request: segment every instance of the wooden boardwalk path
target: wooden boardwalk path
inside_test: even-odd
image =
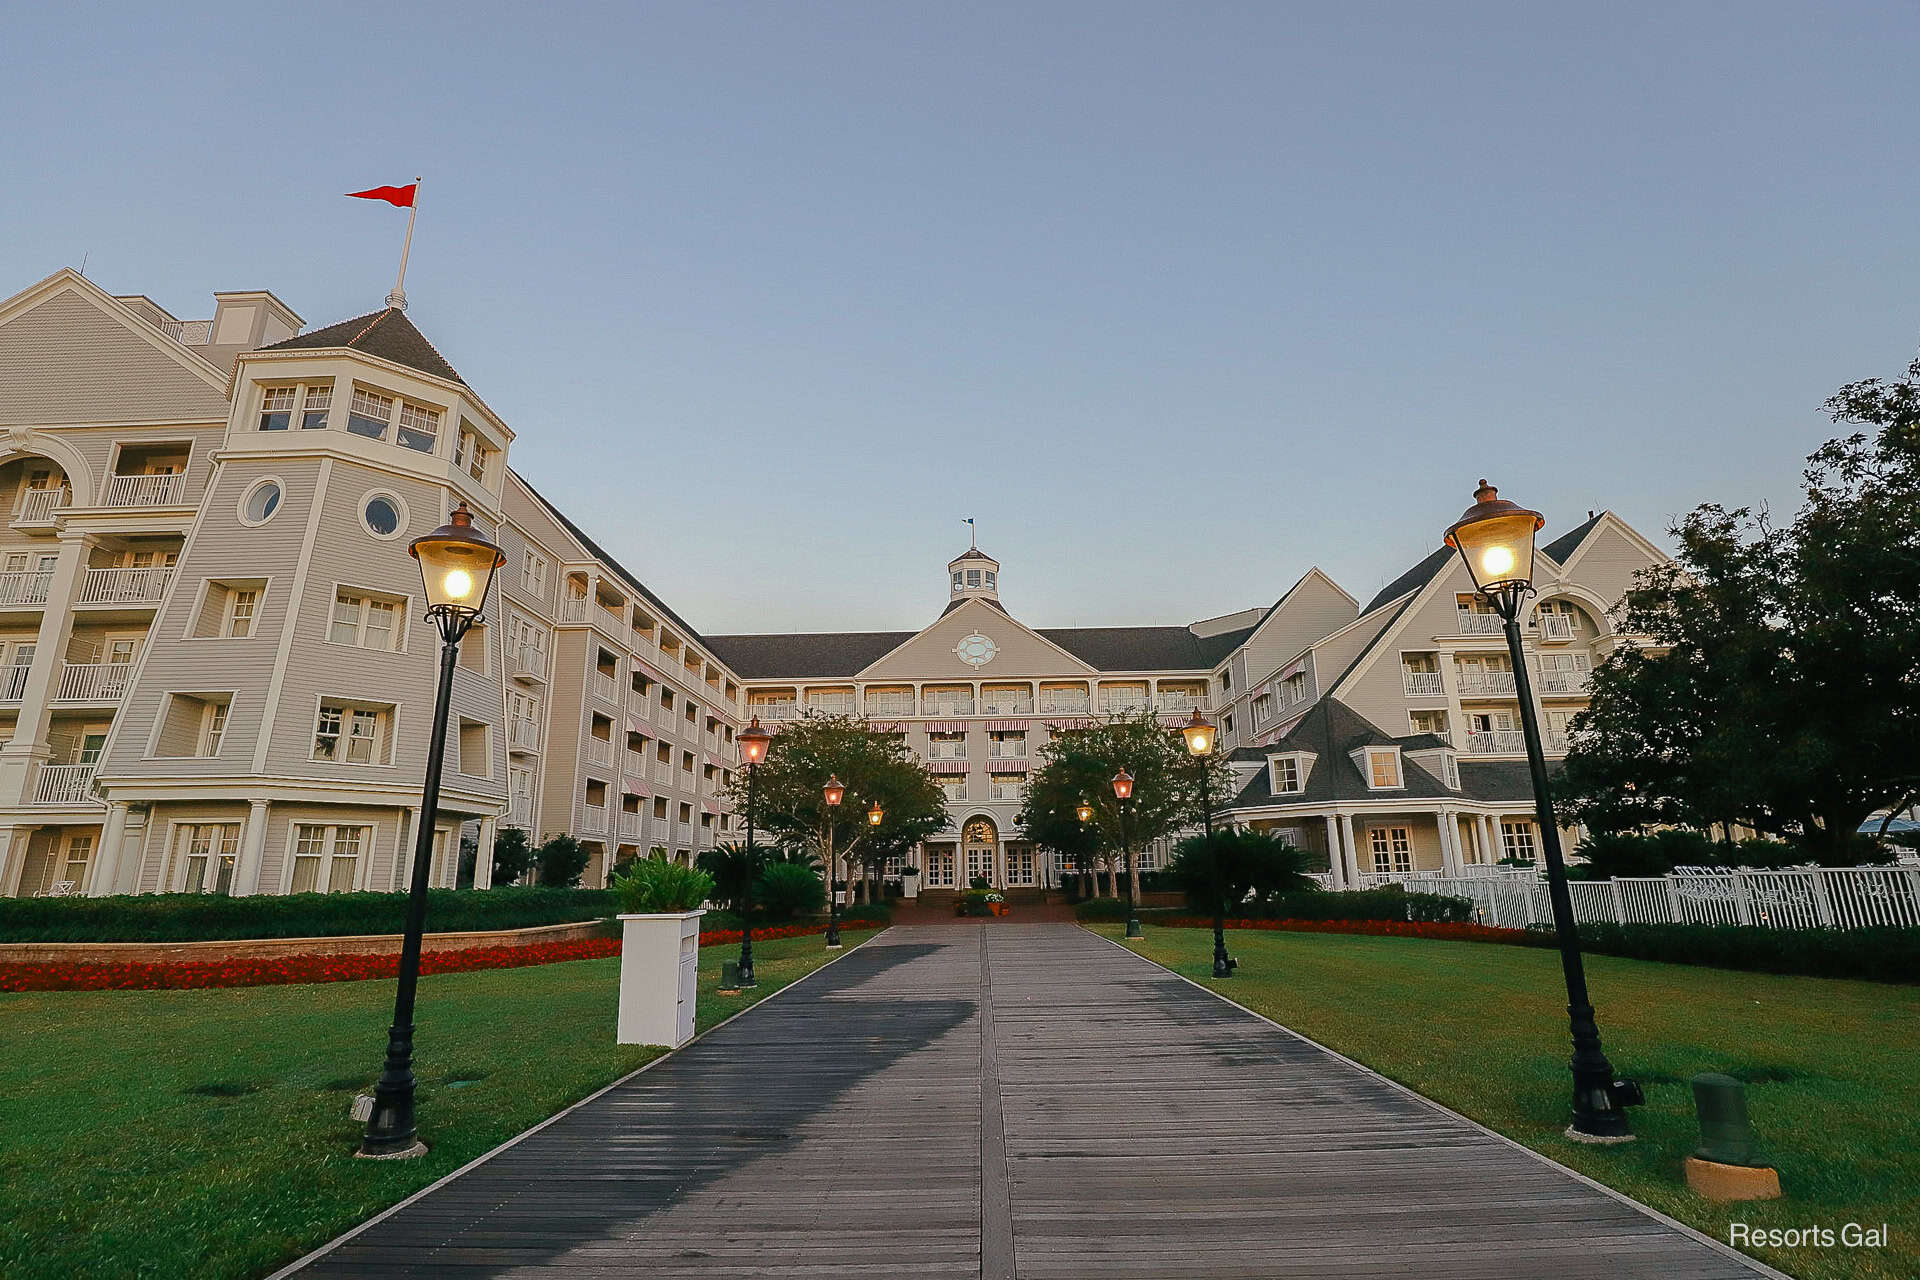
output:
[[[989,922],[897,928],[677,1054],[341,1242],[299,1270],[300,1277],[610,1280],[628,1277],[1279,1277],[1731,1280],[1775,1273],[1710,1246],[1070,925]]]

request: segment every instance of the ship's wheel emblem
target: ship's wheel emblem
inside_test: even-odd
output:
[[[993,660],[998,651],[997,646],[990,638],[978,633],[973,633],[960,640],[954,651],[961,661],[976,667],[983,666]]]

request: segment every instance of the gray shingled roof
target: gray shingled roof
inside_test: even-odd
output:
[[[1099,671],[1210,670],[1253,632],[1251,627],[1202,639],[1184,626],[1148,626],[1144,627],[1036,628],[1037,633]]]
[[[751,679],[784,678],[850,678],[919,632],[869,632],[762,635],[704,636],[704,642],[740,677]],[[1201,639],[1184,627],[1042,628],[1037,633],[1098,671],[1208,671],[1252,633],[1250,628]]]
[[[1585,522],[1540,548],[1547,555],[1557,564],[1563,564],[1585,538],[1597,525],[1605,513],[1600,513],[1592,516]]]
[[[264,350],[347,348],[385,359],[448,380],[465,384],[461,377],[401,311],[391,307],[337,323],[267,346]]]
[[[1428,555],[1407,571],[1381,589],[1361,610],[1362,616],[1424,586],[1434,578],[1457,553],[1450,547],[1443,546]]]

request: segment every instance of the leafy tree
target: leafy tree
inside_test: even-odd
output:
[[[1740,824],[1805,845],[1816,856],[1849,861],[1859,826],[1875,809],[1903,807],[1920,794],[1920,360],[1896,384],[1871,380],[1844,387],[1827,405],[1835,421],[1877,428],[1830,441],[1808,459],[1803,508],[1790,526],[1780,528],[1764,511],[1704,504],[1676,525],[1677,561],[1642,573],[1617,610],[1619,629],[1647,637],[1646,646],[1620,648],[1595,669],[1590,708],[1575,719],[1563,781],[1569,814],[1604,832],[1663,825]]]
[[[589,855],[583,846],[570,835],[562,834],[553,837],[541,845],[535,853],[539,883],[546,886],[577,887],[589,861]]]
[[[828,847],[844,862],[867,873],[853,878],[864,901],[869,876],[877,876],[888,858],[902,855],[947,825],[944,796],[936,779],[896,735],[876,732],[864,717],[811,714],[782,725],[754,779],[756,826],[772,844],[801,852],[823,867]],[[739,812],[745,813],[748,784],[743,770],[730,789],[729,800]],[[847,788],[842,804],[831,808],[824,801],[825,784],[836,775]],[[877,828],[868,822],[868,811],[877,800],[884,818]]]
[[[803,863],[791,861],[771,862],[762,868],[755,892],[755,904],[763,910],[768,920],[788,920],[800,915],[812,915],[825,905],[825,890],[820,875]]]
[[[1021,824],[1024,838],[1075,860],[1082,869],[1097,865],[1106,872],[1106,893],[1115,895],[1114,869],[1128,842],[1134,851],[1178,829],[1200,824],[1199,802],[1200,764],[1187,753],[1180,732],[1163,724],[1154,712],[1114,715],[1089,727],[1068,730],[1040,749],[1044,762],[1029,778]],[[1205,762],[1211,796],[1216,809],[1230,797],[1231,769],[1218,754]],[[1127,810],[1123,843],[1121,808],[1112,791],[1112,779],[1123,767],[1135,777],[1132,797]],[[1094,811],[1090,822],[1082,825],[1075,812],[1083,799]],[[1133,865],[1133,893],[1138,893],[1138,857]]]
[[[1306,872],[1307,856],[1285,840],[1263,831],[1232,829],[1215,832],[1211,854],[1204,834],[1179,841],[1167,868],[1168,878],[1181,889],[1194,909],[1213,912],[1217,892],[1227,911],[1248,902],[1262,911],[1287,894],[1317,891],[1319,886]]]
[[[504,827],[497,830],[493,852],[493,885],[501,886],[517,883],[533,865],[534,855],[527,832],[517,827]]]

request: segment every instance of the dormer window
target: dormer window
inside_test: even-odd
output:
[[[298,420],[302,429],[321,429],[325,427],[331,401],[332,384],[327,382],[263,388],[262,407],[257,429],[263,431],[286,431]]]
[[[471,424],[463,420],[457,439],[454,460],[456,466],[465,468],[474,481],[485,484],[488,466],[492,453]]]
[[[332,383],[304,386],[304,396],[301,408],[301,429],[306,430],[326,429],[331,406]]]
[[[1270,762],[1271,772],[1271,790],[1275,795],[1298,794],[1303,791],[1303,773],[1300,757],[1293,755],[1273,757]]]
[[[350,404],[347,428],[351,432],[373,440],[385,440],[393,409],[394,399],[356,386]]]
[[[1371,789],[1397,789],[1403,786],[1398,748],[1373,748],[1366,751],[1368,784]]]
[[[433,453],[436,444],[440,415],[438,411],[410,403],[401,404],[396,440],[402,446],[424,453]]]
[[[264,394],[259,427],[260,431],[283,431],[289,429],[294,411],[298,387],[268,387]]]

